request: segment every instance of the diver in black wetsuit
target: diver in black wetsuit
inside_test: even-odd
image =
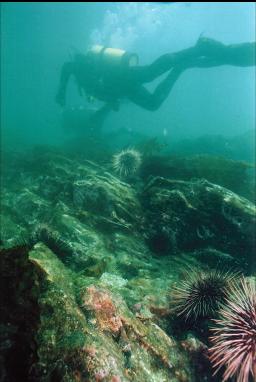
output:
[[[95,54],[89,51],[86,55],[79,54],[75,55],[74,60],[63,65],[58,93],[56,97],[56,101],[63,106],[65,105],[66,88],[70,75],[74,75],[79,88],[80,94],[84,93],[97,99],[105,102],[110,105],[114,110],[118,110],[118,103],[122,98],[126,98],[145,109],[153,111],[158,109],[167,97],[175,83],[183,71],[189,68],[198,67],[211,67],[224,65],[228,65],[246,67],[255,65],[255,43],[246,43],[230,45],[225,45],[217,41],[206,38],[200,38],[195,46],[175,53],[165,54],[149,65],[142,66],[129,64],[128,60],[124,61],[125,53],[118,62],[115,49],[103,48]],[[165,79],[158,85],[153,93],[150,93],[143,85],[152,81],[161,75],[169,72]]]

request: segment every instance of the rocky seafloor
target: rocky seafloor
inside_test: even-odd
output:
[[[111,160],[104,162],[67,154],[55,149],[41,148],[25,154],[9,153],[4,155],[1,191],[1,271],[0,382],[35,381],[174,382],[222,381],[222,370],[214,376],[208,353],[211,317],[195,323],[187,322],[177,315],[172,305],[172,289],[182,280],[187,269],[202,271],[214,269],[238,272],[247,276],[255,276],[256,268],[254,259],[255,205],[244,196],[253,198],[253,193],[242,187],[244,163],[215,159],[211,179],[207,179],[207,163],[213,163],[208,157],[197,157],[180,160],[148,157],[142,165],[141,172],[128,180],[122,179],[113,171]],[[235,193],[239,187],[245,190],[245,195]]]

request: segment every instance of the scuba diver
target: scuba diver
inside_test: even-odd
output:
[[[147,110],[154,111],[158,109],[167,98],[175,83],[184,70],[191,68],[205,68],[224,65],[229,65],[243,67],[255,66],[255,43],[246,43],[227,45],[212,39],[200,37],[197,42],[193,47],[176,52],[162,55],[151,64],[142,66],[138,65],[138,56],[119,49],[107,48],[100,45],[93,46],[85,55],[81,54],[76,54],[73,60],[64,64],[62,68],[59,89],[55,100],[62,106],[65,106],[66,89],[70,76],[74,75],[77,83],[80,95],[86,95],[107,103],[111,109],[118,110],[120,100],[125,98],[137,105]],[[157,86],[153,93],[149,92],[144,85],[156,79],[164,73],[168,74]]]

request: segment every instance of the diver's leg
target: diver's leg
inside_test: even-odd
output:
[[[171,69],[178,66],[185,68],[193,67],[194,63],[201,57],[215,57],[216,59],[223,54],[224,49],[225,45],[215,40],[200,37],[197,42],[193,47],[182,50],[178,52],[165,54],[156,59],[152,64],[143,66],[137,66],[130,68],[128,73],[129,80],[134,81],[141,84],[145,83],[150,82]]]
[[[182,68],[174,68],[162,82],[158,85],[153,94],[150,93],[146,88],[142,86],[138,86],[136,90],[127,97],[133,102],[139,106],[147,110],[153,111],[157,110],[168,96],[175,83],[184,69]]]
[[[225,59],[227,64],[235,66],[246,67],[251,66],[255,66],[256,62],[256,43],[245,43],[241,44],[236,44],[227,46],[226,51]]]
[[[255,66],[256,62],[256,42],[249,43],[245,43],[226,45],[220,42],[213,39],[201,37],[198,41],[196,45],[201,53],[202,57],[212,58],[220,65],[228,65],[244,67],[251,66]]]
[[[212,59],[213,66],[228,65],[245,67],[248,66],[255,66],[255,62],[256,58],[255,53],[255,43],[244,43],[240,44],[226,45],[218,41],[212,39],[200,37],[195,46],[175,53],[165,54],[160,57],[150,65],[134,67],[129,69],[129,79],[141,84],[152,81],[159,76],[176,66],[191,67],[195,66],[196,60],[200,63],[199,67],[210,67],[211,59]],[[208,65],[202,66],[203,62]]]
[[[182,51],[175,53],[164,54],[154,61],[152,64],[143,66],[137,66],[129,68],[129,72],[128,77],[132,82],[136,82],[141,84],[153,81],[155,79],[161,75],[165,73],[176,66],[181,66],[184,68],[190,60],[196,59],[200,54],[198,47],[194,45],[194,47],[182,50]]]
[[[187,68],[207,68],[227,65],[243,67],[255,66],[255,53],[254,55],[255,49],[251,46],[245,47],[243,43],[243,47],[231,46],[227,46],[227,51],[220,56],[216,55],[211,57],[204,56],[189,60],[187,63]]]

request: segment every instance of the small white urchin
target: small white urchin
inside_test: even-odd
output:
[[[114,169],[120,176],[124,177],[128,177],[136,173],[138,170],[141,164],[141,154],[137,151],[133,149],[125,149],[127,150],[123,150],[115,155],[114,154],[113,161],[113,165]]]

